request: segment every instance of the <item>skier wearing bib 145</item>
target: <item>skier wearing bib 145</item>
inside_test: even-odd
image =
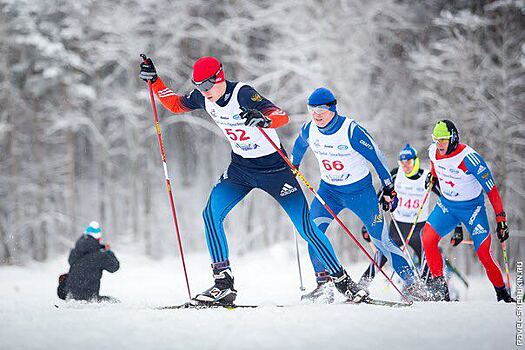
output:
[[[397,205],[397,199],[390,174],[383,156],[377,145],[367,131],[353,120],[337,113],[335,97],[331,91],[325,88],[318,88],[308,97],[308,109],[311,113],[313,121],[305,123],[294,145],[293,154],[293,164],[298,167],[309,146],[317,158],[321,173],[321,180],[318,193],[336,215],[346,207],[357,215],[366,226],[374,244],[387,258],[408,287],[409,294],[417,294],[414,274],[399,247],[390,239],[387,226],[379,207],[381,203],[382,209],[393,211]],[[325,266],[320,260],[311,245],[309,245],[310,257],[315,271],[318,287],[302,298],[308,300],[332,300],[331,291],[327,286],[330,279]],[[329,213],[318,200],[314,199],[311,206],[311,214],[314,222],[324,233],[333,219]],[[378,203],[367,161],[373,165],[381,180],[383,187],[383,195]]]
[[[428,177],[427,185],[438,179],[442,194],[424,227],[422,237],[423,245],[428,264],[434,280],[434,293],[439,296],[441,300],[449,300],[448,286],[443,275],[443,261],[438,246],[439,241],[459,223],[463,223],[471,235],[476,252],[486,271],[488,277],[496,291],[498,301],[511,302],[515,301],[510,295],[504,284],[503,278],[500,268],[491,255],[491,236],[482,190],[485,190],[496,214],[496,230],[498,239],[503,243],[509,236],[509,230],[506,221],[506,216],[498,189],[487,165],[483,159],[476,151],[466,144],[459,143],[459,133],[454,124],[448,120],[441,120],[435,125],[432,136],[434,143],[429,147],[429,155],[431,162],[431,173]]]
[[[231,162],[227,170],[220,178],[211,193],[203,213],[206,240],[211,257],[215,285],[195,297],[196,301],[232,304],[236,297],[237,292],[234,288],[234,281],[229,261],[229,252],[223,222],[229,211],[253,189],[258,188],[270,194],[283,208],[290,218],[300,234],[310,245],[315,253],[327,268],[339,291],[355,302],[361,302],[369,294],[354,283],[346,273],[335,254],[327,237],[313,224],[306,199],[295,177],[284,161],[257,127],[268,128],[266,132],[275,144],[279,145],[280,141],[275,129],[288,123],[288,115],[247,84],[225,80],[222,64],[214,57],[202,57],[195,62],[193,68],[192,81],[196,88],[185,96],[178,95],[165,86],[164,82],[158,77],[154,66],[150,58],[141,64],[140,78],[151,81],[153,90],[163,105],[173,113],[183,113],[198,109],[204,109],[221,129],[232,146]]]
[[[426,179],[430,171],[420,167],[420,159],[415,148],[407,144],[399,153],[398,167],[391,171],[394,187],[399,199],[398,205],[392,216],[397,225],[392,222],[390,224],[390,236],[399,246],[403,245],[409,234],[413,230],[410,238],[408,244],[414,251],[420,264],[419,270],[419,274],[423,281],[430,281],[429,276],[430,272],[426,263],[421,242],[421,233],[429,214],[429,200],[424,201],[427,194],[427,189],[425,186]],[[367,287],[376,275],[376,267],[371,263],[361,278],[359,284],[363,286]],[[458,246],[463,239],[463,230],[460,224],[455,229],[450,243],[454,246]],[[374,258],[380,267],[384,266],[387,260],[378,250]],[[431,189],[437,196],[441,195],[438,182],[435,182]],[[370,237],[364,225],[362,229],[363,238],[370,243]],[[401,236],[397,231],[397,226],[400,230]],[[378,196],[382,195],[381,191]],[[417,218],[417,222],[413,222]]]

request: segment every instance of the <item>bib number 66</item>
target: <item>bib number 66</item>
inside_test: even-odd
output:
[[[340,171],[344,169],[344,164],[339,161],[334,161],[330,162],[330,160],[322,160],[322,163],[325,169],[329,171],[331,170],[335,170]]]

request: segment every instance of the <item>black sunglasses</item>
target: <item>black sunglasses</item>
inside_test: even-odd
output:
[[[192,82],[196,87],[199,91],[206,92],[210,90],[215,84],[216,83],[217,75],[221,72],[222,68],[222,64],[219,69],[214,75],[207,79],[199,82],[195,82],[192,78]]]

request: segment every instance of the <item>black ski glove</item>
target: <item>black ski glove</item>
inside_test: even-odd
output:
[[[390,185],[384,187],[383,189],[383,193],[380,200],[380,203],[384,211],[388,211],[389,209],[392,213],[397,207],[398,203],[397,193],[394,189],[394,187],[391,183]]]
[[[245,121],[245,125],[247,126],[254,127],[258,126],[263,128],[267,128],[271,125],[271,120],[264,116],[259,110],[253,109],[248,109],[250,110],[245,110],[241,112],[239,116],[243,119],[247,119]]]
[[[455,229],[450,241],[451,244],[455,247],[459,245],[463,240],[463,227],[460,225],[458,225]]]
[[[364,240],[368,242],[371,242],[371,239],[368,232],[366,227],[363,225],[361,229],[361,233],[362,235]]]
[[[425,189],[428,189],[429,187],[434,185],[435,179],[431,173],[429,172],[425,180]]]
[[[158,76],[154,65],[151,59],[147,57],[146,62],[142,62],[140,65],[140,70],[139,77],[146,82],[151,81],[151,83],[153,83],[157,80]]]
[[[503,212],[496,215],[497,224],[496,228],[497,236],[501,243],[502,243],[509,238],[509,231],[508,226],[506,222],[506,216],[505,212]]]

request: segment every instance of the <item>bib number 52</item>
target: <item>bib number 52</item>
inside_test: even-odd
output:
[[[231,140],[235,141],[239,140],[240,141],[245,141],[250,139],[250,137],[248,136],[246,136],[246,131],[241,129],[236,129],[234,130],[229,128],[225,128],[224,130]]]
[[[335,170],[340,171],[344,169],[344,164],[339,161],[334,161],[330,162],[329,160],[322,160],[322,163],[325,169],[329,171],[331,170]]]

